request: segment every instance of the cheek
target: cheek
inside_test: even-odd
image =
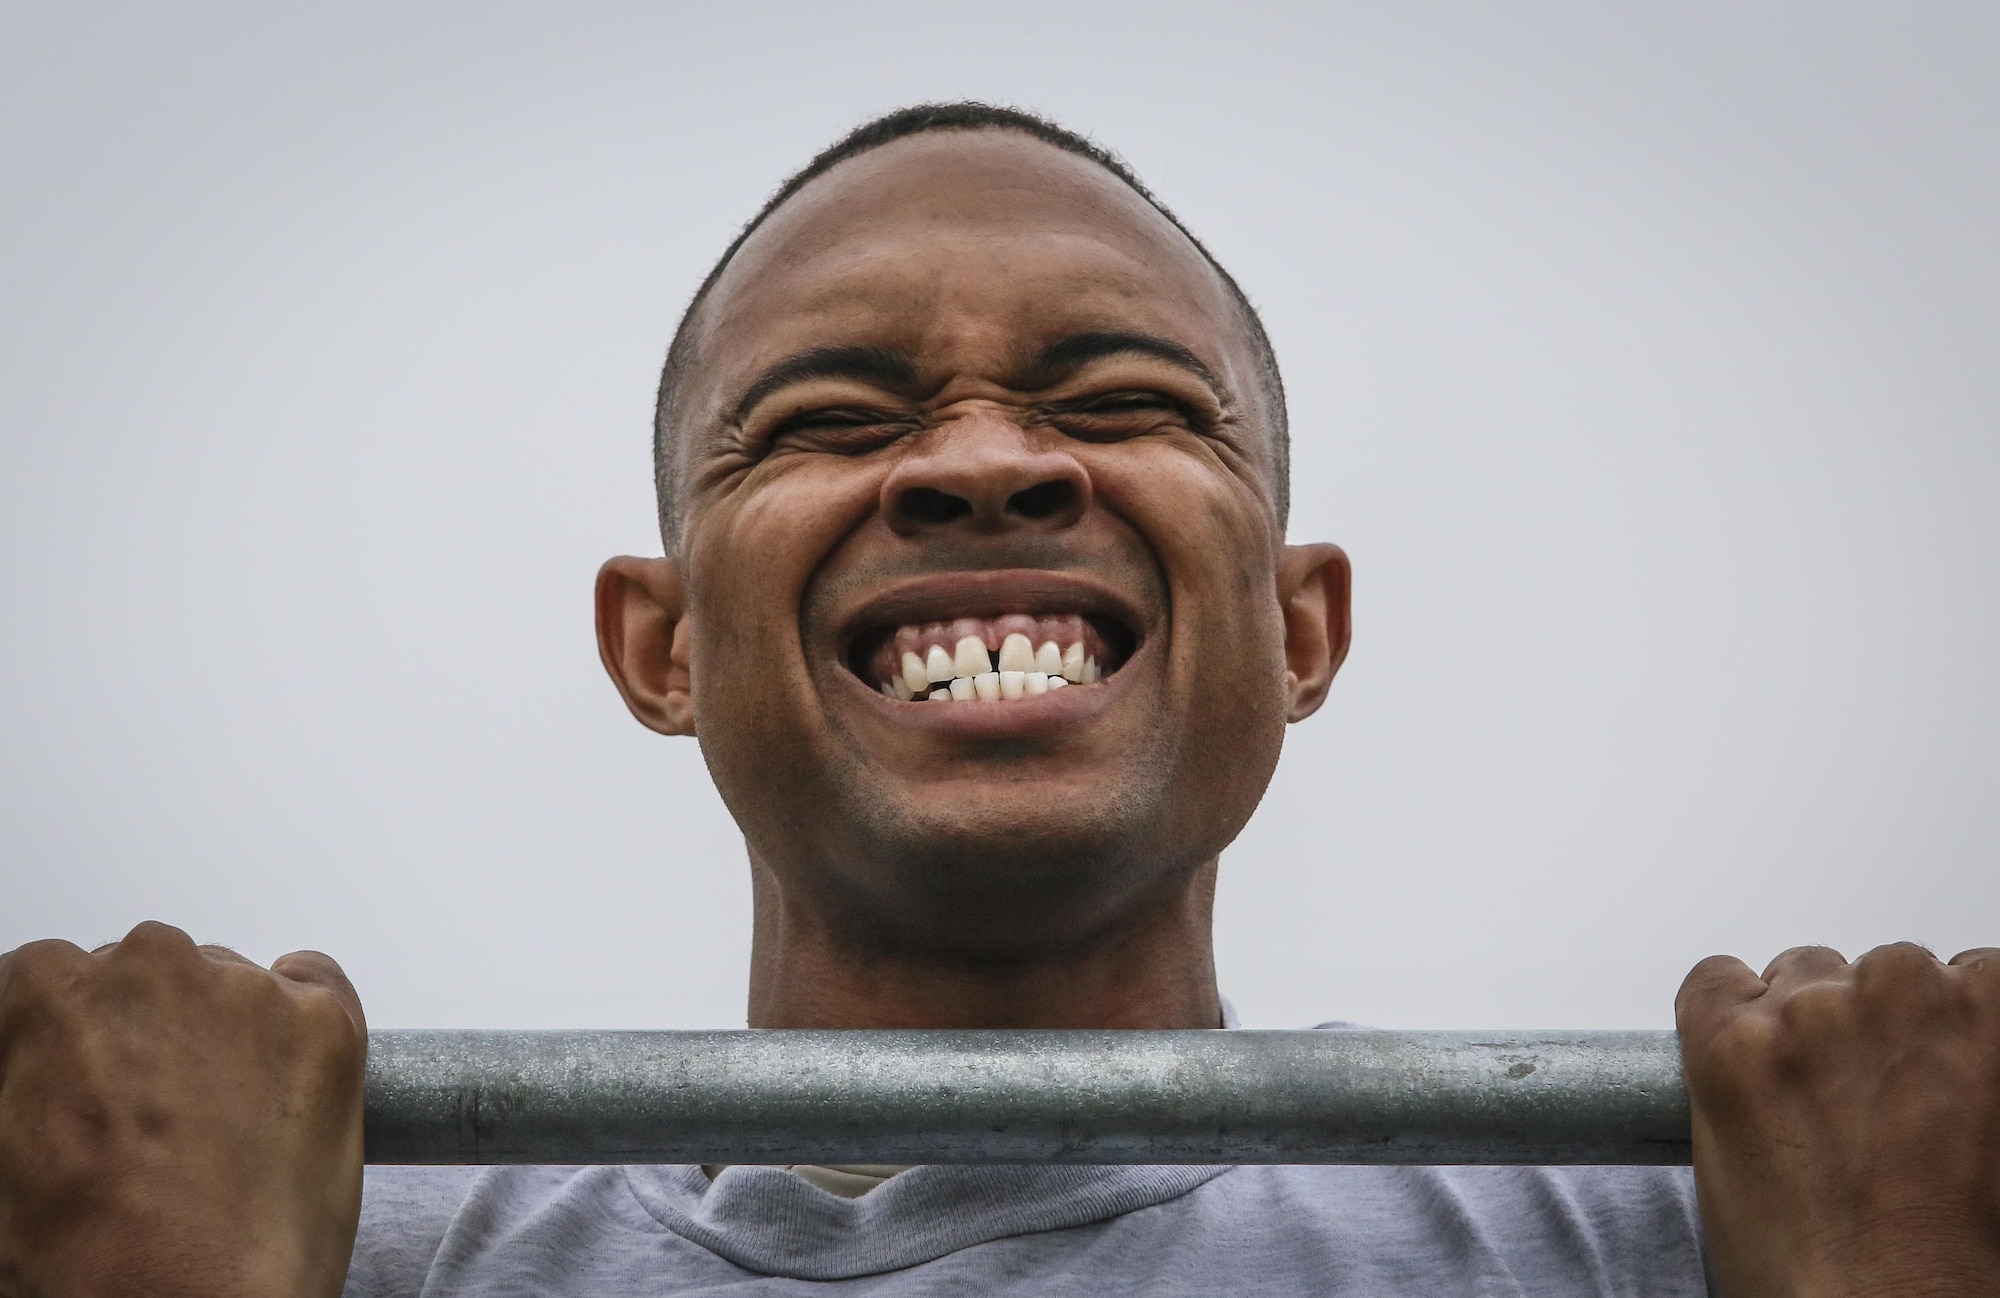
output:
[[[779,658],[799,659],[798,614],[803,592],[826,557],[874,511],[884,470],[858,460],[797,456],[760,465],[690,519],[687,555],[690,607],[695,616],[698,639],[738,657],[754,650],[764,673],[780,669]]]
[[[802,456],[763,463],[728,490],[717,490],[689,519],[685,557],[692,630],[691,672],[698,733],[705,737],[739,736],[752,745],[798,744],[820,717],[800,637],[800,602],[815,573],[845,537],[874,511],[882,470],[854,460]]]
[[[691,658],[694,707],[702,750],[725,802],[745,829],[768,820],[773,808],[801,807],[821,793],[817,781],[828,742],[800,640],[800,609],[803,593],[827,555],[873,509],[880,475],[861,472],[848,460],[768,473],[750,489],[720,494],[690,518],[685,553],[693,641]]]
[[[1185,742],[1178,746],[1178,779],[1204,791],[1211,812],[1225,805],[1233,809],[1229,832],[1232,837],[1260,798],[1282,746],[1287,704],[1282,616],[1276,599],[1276,529],[1267,500],[1252,485],[1220,465],[1180,447],[1128,445],[1103,449],[1130,454],[1106,455],[1093,477],[1104,504],[1127,520],[1155,551],[1166,577],[1172,603],[1167,687],[1170,707],[1181,715]],[[1184,831],[1207,833],[1215,828],[1196,819]]]
[[[1267,501],[1252,485],[1211,457],[1163,439],[1103,448],[1090,467],[1095,491],[1105,506],[1123,517],[1157,554],[1171,593],[1175,631],[1204,642],[1219,638],[1230,641],[1234,669],[1250,670],[1254,660],[1269,659],[1276,674],[1283,674],[1282,623],[1276,599],[1275,561],[1279,536]]]

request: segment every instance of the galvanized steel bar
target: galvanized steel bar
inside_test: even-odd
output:
[[[1674,1034],[1666,1032],[1480,1033],[1348,1031],[377,1031],[371,1034],[366,1096],[366,1148],[369,1163],[1005,1163],[1684,1164],[1690,1160],[1689,1118]]]

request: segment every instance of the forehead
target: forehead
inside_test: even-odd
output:
[[[725,400],[730,385],[774,360],[805,348],[852,342],[897,347],[938,373],[1014,355],[1074,332],[1114,328],[1152,333],[1188,346],[1238,394],[1251,391],[1254,366],[1237,309],[1220,277],[1184,234],[1131,188],[1094,163],[1017,131],[942,131],[901,140],[847,160],[801,189],[744,243],[713,288],[698,322],[697,408]]]

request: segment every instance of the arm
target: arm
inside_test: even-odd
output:
[[[1713,957],[1691,972],[1676,1003],[1693,1116],[1695,1175],[1704,1231],[1715,1273],[1726,1298],[1917,1298],[2000,1294],[2000,949],[1968,950],[1946,965],[1918,946],[1901,944],[1877,949],[1851,964],[1827,948],[1797,948],[1778,957],[1760,978],[1733,958]]]
[[[357,996],[333,960],[310,951],[282,957],[269,971],[222,948],[198,947],[177,929],[149,922],[111,946],[89,953],[63,942],[36,942],[0,957],[0,1294],[7,1298],[183,1298],[337,1298],[348,1263],[360,1204],[365,1021]]]

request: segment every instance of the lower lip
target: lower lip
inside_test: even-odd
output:
[[[892,701],[843,668],[839,674],[848,681],[857,696],[891,722],[935,734],[961,737],[998,739],[1043,735],[1093,719],[1111,704],[1133,663],[1128,660],[1119,671],[1091,685],[1073,685],[1031,698],[993,701],[965,700],[939,704],[926,699]]]

